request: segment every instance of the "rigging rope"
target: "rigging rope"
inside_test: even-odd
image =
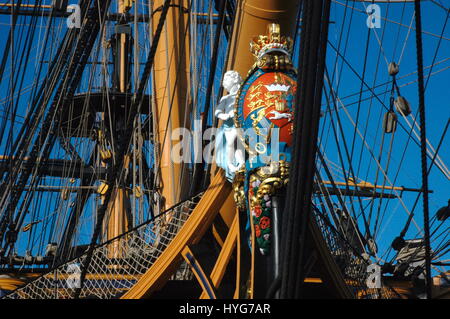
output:
[[[108,179],[107,183],[110,187],[104,196],[104,202],[97,212],[98,217],[92,237],[87,255],[82,265],[82,270],[80,280],[81,284],[75,293],[75,298],[79,298],[86,276],[87,271],[91,261],[96,242],[100,233],[104,217],[105,216],[108,204],[112,196],[113,184],[122,168],[124,160],[124,156],[128,148],[133,133],[134,127],[133,128],[134,119],[140,110],[143,102],[144,93],[150,74],[159,41],[167,15],[171,0],[165,0],[153,41],[139,85],[136,95],[131,107],[127,122],[127,129],[120,141],[117,156],[117,161],[115,165],[111,165],[108,169]]]
[[[432,286],[433,284],[431,274],[431,255],[430,238],[429,215],[428,180],[428,176],[426,135],[425,99],[424,92],[425,94],[423,71],[422,32],[421,9],[420,0],[415,0],[416,39],[418,75],[419,106],[420,116],[421,163],[422,169],[422,185],[423,197],[424,225],[425,252],[426,282],[427,299],[432,299]]]
[[[219,47],[221,34],[223,27],[224,29],[225,16],[227,0],[221,0],[220,8],[219,13],[219,22],[216,27],[214,38],[214,43],[210,69],[209,70],[209,75],[205,100],[202,120],[201,127],[201,132],[205,132],[207,126],[209,111],[211,107],[211,98],[213,87],[215,74],[216,74]],[[200,163],[195,164],[194,170],[194,174],[192,182],[191,195],[197,192],[203,186],[202,180],[205,173],[204,160],[202,155]],[[202,146],[201,150],[203,150],[205,142],[202,138]]]
[[[16,227],[20,218],[20,214],[27,210],[30,204],[29,200],[23,200],[20,209],[15,220],[13,220],[13,215],[22,193],[26,182],[30,176],[32,176],[31,185],[34,185],[40,177],[39,173],[43,167],[42,163],[46,160],[52,148],[56,135],[57,120],[63,106],[67,105],[79,82],[85,65],[89,56],[88,52],[91,50],[96,33],[92,31],[99,25],[95,23],[96,18],[95,14],[92,19],[88,19],[88,24],[92,26],[85,25],[82,30],[88,39],[81,38],[81,33],[79,41],[86,41],[85,45],[78,45],[72,57],[71,63],[65,68],[65,72],[60,72],[59,74],[64,73],[64,77],[57,90],[52,103],[47,112],[38,135],[33,144],[29,156],[29,160],[35,166],[26,166],[21,172],[19,179],[15,183],[18,187],[10,190],[12,195],[6,207],[0,230],[1,239],[8,225],[11,233],[17,231]],[[22,161],[32,140],[33,134],[30,134],[23,143],[29,142],[18,150],[21,155],[14,157]],[[14,168],[14,172],[9,172],[9,178],[18,176],[21,167],[19,162]],[[41,107],[38,111],[38,118],[44,115],[46,107]],[[38,123],[37,121],[33,124],[37,130]],[[10,245],[15,242],[10,240],[6,243]],[[48,98],[50,98],[52,91],[48,91]],[[0,252],[2,256],[6,250]],[[70,32],[69,35],[74,35],[74,32]],[[41,160],[38,161],[39,154]],[[89,3],[86,3],[86,9]]]
[[[303,267],[305,262],[307,224],[312,213],[311,200],[315,169],[315,163],[321,104],[329,21],[330,8],[331,0],[318,1],[304,0],[303,21],[299,62],[298,84],[300,88],[297,93],[296,99],[295,118],[292,166],[286,199],[288,198],[282,220],[282,230],[283,236],[280,249],[282,253],[281,260],[281,279],[280,298],[299,298],[302,294],[303,279],[305,275]]]

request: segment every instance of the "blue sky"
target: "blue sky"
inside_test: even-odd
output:
[[[387,63],[393,61],[400,64],[400,72],[397,76],[401,94],[410,102],[414,114],[418,111],[417,73],[406,76],[417,70],[415,33],[412,29],[408,37],[409,24],[415,29],[415,23],[411,18],[414,13],[414,4],[380,4],[381,12],[381,28],[375,28],[370,30],[365,77],[365,82],[371,87],[391,80],[387,70]],[[425,1],[422,5],[424,64],[425,68],[432,64],[433,60],[443,62],[433,67],[432,72],[437,74],[430,76],[426,92],[426,100],[427,136],[432,145],[436,148],[450,115],[450,92],[448,88],[450,77],[448,57],[450,53],[450,26],[443,29],[447,14],[443,9],[429,1]],[[334,2],[332,8],[329,40],[337,49],[341,33],[343,34],[340,52],[344,56],[345,40],[348,35],[348,44],[345,58],[358,74],[362,76],[368,35],[366,7],[363,3],[339,0]],[[378,157],[380,141],[378,131],[381,127],[380,117],[386,113],[380,100],[389,108],[390,84],[374,89],[380,99],[370,99],[371,93],[366,91],[362,96],[360,119],[370,118],[369,122],[362,121],[358,126],[362,133],[367,126],[367,138],[369,145],[375,145],[374,152]],[[361,81],[341,58],[336,58],[336,53],[330,45],[327,54],[327,66],[331,75],[337,59],[337,70],[333,86],[336,90],[338,79],[340,83],[337,94],[347,106],[348,112],[355,120],[358,106],[359,95],[343,98],[358,92],[361,86]],[[421,188],[420,150],[417,145],[410,143],[394,186]],[[395,199],[387,207],[384,220],[389,222],[377,239],[379,250],[383,252],[404,225],[407,216],[404,210]],[[429,178],[429,188],[435,192],[430,195],[430,215],[433,216],[438,209],[446,204],[450,196],[449,180],[434,167]],[[408,135],[398,128],[393,144],[392,158],[388,175],[392,181],[397,172]],[[343,121],[344,131],[347,141],[351,141],[353,137],[353,127],[345,112],[341,110],[340,115]],[[354,167],[368,167],[369,163],[375,169],[374,162],[365,150],[362,164],[358,159],[353,161]],[[448,136],[438,153],[448,166],[449,155]],[[415,220],[419,226],[423,226],[422,198],[415,210]],[[417,193],[409,193],[402,196],[406,207],[411,210]],[[328,158],[338,164],[337,155],[330,150],[337,149],[329,142],[326,148]],[[361,178],[373,183],[376,177],[374,169],[368,175],[361,169],[364,174],[356,174]],[[390,135],[386,139],[381,164],[386,164]],[[417,230],[411,226],[405,238],[416,237]],[[444,37],[435,58],[436,49],[442,31]],[[357,138],[355,150],[359,151],[362,144]],[[400,117],[399,122],[406,126],[406,122]],[[448,229],[448,224],[441,227],[441,231]],[[426,69],[425,73],[426,77],[431,69]],[[341,22],[346,13],[345,23]],[[346,4],[355,9],[346,8]],[[383,184],[380,177],[378,184]]]

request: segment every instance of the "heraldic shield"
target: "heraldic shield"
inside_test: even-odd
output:
[[[251,44],[251,50],[256,58],[256,62],[241,86],[236,98],[234,119],[235,125],[238,129],[238,135],[244,146],[247,154],[244,168],[236,174],[234,181],[235,198],[238,207],[248,212],[247,234],[250,240],[252,232],[261,255],[270,255],[271,244],[273,233],[272,229],[273,197],[282,192],[288,181],[288,174],[293,134],[294,105],[297,89],[296,72],[292,65],[290,55],[292,44],[291,40],[280,35],[279,26],[271,23],[268,36],[261,36],[254,38]]]

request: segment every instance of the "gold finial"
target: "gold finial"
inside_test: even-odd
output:
[[[273,23],[272,23],[267,26],[269,36],[273,43],[274,42],[280,42],[280,28],[279,24]]]

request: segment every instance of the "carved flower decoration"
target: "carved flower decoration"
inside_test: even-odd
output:
[[[262,211],[262,210],[261,206],[255,206],[254,211],[255,216],[258,217],[261,215]]]
[[[257,225],[255,225],[255,233],[256,237],[260,237],[261,235],[261,230],[259,226]]]
[[[265,216],[263,217],[262,217],[260,221],[260,225],[261,229],[265,229],[270,227],[270,218],[269,218]]]

